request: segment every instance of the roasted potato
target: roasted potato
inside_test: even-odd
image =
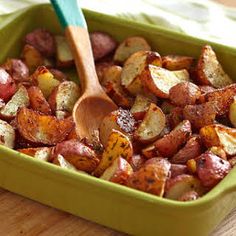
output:
[[[224,71],[221,65],[217,59],[216,55],[211,46],[207,45],[205,45],[202,49],[202,50],[197,66],[197,78],[199,83],[203,85],[210,85],[216,88],[222,88],[233,83],[233,82],[230,78]]]
[[[142,167],[137,171],[132,174],[129,178],[127,184],[127,186],[149,193],[162,197],[164,193],[164,190],[166,182],[169,172],[171,164],[170,165],[169,161],[163,158],[153,158],[149,160],[150,162],[147,161],[143,167]]]
[[[65,169],[73,170],[74,171],[78,171],[74,165],[73,165],[65,159],[62,155],[58,154],[58,156],[53,159],[53,163],[60,166],[61,167]],[[83,172],[82,170],[81,172]],[[85,171],[84,173],[86,173]]]
[[[20,149],[16,150],[27,155],[34,157],[36,159],[44,161],[48,161],[50,158],[51,153],[52,149],[53,148],[47,147],[39,147],[37,148],[28,148]]]
[[[169,98],[169,92],[172,87],[181,82],[184,82],[189,81],[189,74],[187,70],[170,71],[166,69],[153,65],[148,65],[143,73],[141,77],[143,84],[154,94],[158,97],[163,98]]]
[[[42,115],[37,112],[32,110],[25,107],[22,107],[18,112],[16,117],[17,121],[17,125],[19,133],[27,140],[36,143],[48,145],[54,145],[66,139],[68,135],[74,127],[74,122],[70,118],[62,120],[57,120],[55,116]]]
[[[60,81],[61,82],[66,81],[68,80],[68,76],[66,74],[59,70],[54,68],[49,68],[50,73],[54,76],[54,78]]]
[[[130,37],[126,38],[122,43],[121,42],[115,52],[114,57],[114,61],[117,63],[123,64],[133,53],[140,51],[150,51],[151,49],[150,45],[149,45],[145,39],[141,37],[136,36],[134,37]]]
[[[164,114],[169,114],[173,111],[172,110],[176,108],[176,106],[171,103],[167,100],[164,100],[161,105],[161,108]]]
[[[181,146],[184,145],[190,136],[192,132],[191,127],[191,123],[187,120],[183,120],[179,125],[175,127],[176,128],[162,138],[157,140],[154,145],[161,156],[168,157],[170,157],[177,153]]]
[[[139,125],[135,131],[134,134],[134,138],[139,141],[145,143],[151,142],[155,140],[165,127],[166,121],[165,115],[164,114],[160,108],[153,103],[151,103],[145,115],[143,120]]]
[[[102,83],[104,73],[109,67],[114,65],[114,62],[112,61],[105,62],[107,61],[103,62],[97,62],[95,65],[96,72],[99,80],[101,84],[101,81]]]
[[[227,160],[227,155],[222,147],[213,146],[209,148],[208,151],[208,152],[212,153],[217,156],[223,159]]]
[[[180,201],[192,201],[198,199],[200,197],[198,193],[195,191],[191,190],[191,191],[186,192],[177,199]]]
[[[169,177],[173,178],[177,177],[175,176],[186,174],[188,173],[188,169],[186,165],[180,164],[171,164],[171,166],[170,170],[171,176]]]
[[[14,148],[15,144],[15,131],[13,127],[5,121],[1,120],[0,121],[0,144],[10,148]]]
[[[234,128],[235,127],[236,129],[236,97],[234,97],[234,98],[231,104],[230,103],[229,112],[229,117],[230,121]]]
[[[135,171],[136,171],[142,167],[146,161],[146,158],[143,157],[143,155],[136,154],[138,155],[132,155],[132,156],[129,160],[129,164],[130,164],[134,172]]]
[[[145,158],[150,159],[156,157],[160,156],[159,155],[158,150],[157,152],[155,145],[153,144],[148,145],[147,147],[143,148],[141,152],[142,152],[143,156],[145,156]]]
[[[212,92],[216,90],[214,87],[207,85],[200,85],[198,86],[200,90],[202,95],[204,95],[209,92]]]
[[[104,151],[102,155],[102,158],[97,168],[95,169],[94,174],[96,176],[101,176],[105,170],[106,169],[111,165],[113,161],[119,157],[121,157],[128,161],[132,156],[133,155],[133,151],[132,144],[127,136],[126,136],[119,131],[117,130],[113,130],[110,134],[108,138],[107,144]]]

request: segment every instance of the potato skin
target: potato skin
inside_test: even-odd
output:
[[[142,155],[136,154],[138,155],[132,155],[131,159],[130,157],[128,161],[129,162],[133,170],[136,171],[142,167],[146,161],[146,158],[142,157],[144,156]]]
[[[178,164],[171,164],[171,169],[170,167],[171,176],[169,177],[174,178],[179,175],[186,174],[188,173],[188,169],[186,165]]]

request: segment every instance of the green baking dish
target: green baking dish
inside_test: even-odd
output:
[[[63,169],[49,163],[45,163],[26,156],[8,148],[0,145],[0,186],[11,191],[53,207],[63,210],[90,220],[133,235],[163,235],[167,236],[172,235],[185,235],[200,236],[208,235],[214,228],[236,205],[236,169],[232,170],[216,187],[203,197],[193,202],[180,202],[168,200],[135,190],[72,171]],[[142,35],[149,41],[153,48],[162,54],[172,53],[199,56],[201,46],[209,42],[172,32],[159,27],[136,23],[89,11],[84,11],[90,31],[98,30],[108,32],[119,40],[131,35]],[[19,56],[22,37],[31,30],[38,27],[44,27],[55,33],[60,33],[61,29],[52,8],[47,4],[34,6],[0,18],[0,64],[8,57],[14,57]],[[233,77],[236,73],[236,49],[211,43],[226,71]]]

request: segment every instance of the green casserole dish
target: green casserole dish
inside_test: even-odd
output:
[[[236,169],[232,170],[219,184],[203,197],[195,201],[189,202],[181,202],[165,199],[139,191],[115,184],[90,176],[61,168],[57,166],[37,160],[0,145],[0,186],[11,191],[53,207],[60,209],[126,233],[134,235],[182,235],[203,236],[209,234],[214,228],[236,205]],[[84,11],[90,31],[104,31],[114,36],[117,40],[121,40],[128,36],[137,35],[145,37],[152,47],[162,55],[171,54],[189,55],[198,57],[202,46],[207,43],[213,47],[226,72],[233,78],[236,73],[236,52],[236,48],[224,46],[169,31],[160,27],[137,23],[89,11]],[[63,33],[52,9],[48,4],[34,6],[0,18],[0,64],[8,57],[15,57],[19,56],[23,36],[34,28],[43,27],[54,33]]]

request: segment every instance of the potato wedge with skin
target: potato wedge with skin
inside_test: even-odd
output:
[[[162,64],[161,58],[159,54],[157,52],[147,51],[138,51],[130,56],[126,61],[123,68],[121,75],[121,84],[127,91],[133,95],[137,95],[138,93],[142,93],[143,89],[143,87],[141,79],[142,75],[146,69],[147,65],[152,65],[161,66]]]
[[[96,155],[94,151],[89,147],[82,143],[77,140],[68,140],[57,144],[53,151],[52,156],[52,158],[53,162],[58,161],[54,159],[57,158],[59,154],[63,156],[66,161],[67,161],[77,169],[89,173],[93,172],[97,166],[99,162],[99,160]]]
[[[191,123],[187,120],[183,120],[179,125],[175,127],[176,128],[162,138],[157,140],[154,144],[157,150],[161,156],[166,157],[170,157],[177,153],[177,152],[183,144],[185,144],[192,132],[191,127]]]
[[[38,111],[44,114],[49,115],[51,114],[51,109],[48,102],[47,101],[43,95],[42,91],[37,87],[36,86],[32,86],[27,90],[28,94],[30,103],[30,106],[33,110]]]
[[[194,105],[201,95],[201,92],[198,86],[190,82],[181,82],[174,86],[169,90],[169,98],[171,103],[177,106],[183,107],[187,105]]]
[[[193,66],[195,59],[192,57],[187,56],[173,55],[168,55],[163,57],[162,58],[162,64],[163,68],[165,68],[172,71],[185,69],[187,70],[191,70],[189,69]]]
[[[207,152],[213,153],[215,155],[223,159],[227,160],[227,156],[223,148],[218,146],[219,147],[215,146],[211,146],[213,147],[209,148]]]
[[[135,128],[135,121],[131,113],[127,110],[121,109],[121,108],[117,110],[112,112],[106,116],[104,118],[100,125],[99,130],[99,136],[102,144],[106,147],[108,139],[113,129],[116,130],[117,130],[130,137]]]
[[[139,141],[143,143],[151,142],[155,140],[165,127],[166,121],[165,115],[164,114],[160,108],[153,103],[151,103],[145,115],[143,120],[139,125],[135,131],[134,134],[134,138]]]
[[[142,156],[144,155],[140,155],[139,154],[135,155],[132,155],[131,159],[130,157],[128,161],[131,166],[133,170],[133,171],[137,171],[139,169],[145,164],[146,160],[147,159]]]
[[[127,180],[129,177],[133,172],[133,170],[130,164],[124,159],[120,157],[118,157],[118,158],[114,160],[112,164],[108,167],[100,177],[102,179],[106,180],[123,185],[126,185],[127,181]]]
[[[234,98],[231,104],[230,103],[229,112],[229,119],[231,123],[233,126],[234,127],[236,128],[236,97],[234,97]]]
[[[202,51],[198,62],[197,69],[197,78],[200,84],[206,85],[210,85],[216,88],[222,88],[233,83],[233,82],[230,78],[224,71],[221,65],[217,59],[216,55],[211,46],[207,45],[202,48]]]
[[[141,78],[143,82],[144,86],[145,86],[153,93],[158,97],[163,98],[169,98],[169,92],[171,88],[181,82],[185,82],[189,81],[189,74],[187,70],[170,71],[160,67],[153,65],[148,65],[146,69]]]
[[[204,192],[204,188],[198,178],[195,177],[191,175],[183,174],[184,175],[179,175],[175,177],[168,180],[167,181],[165,191],[165,198],[176,200],[177,200],[184,194],[190,191],[195,191],[201,196]]]
[[[150,51],[151,49],[150,45],[147,42],[143,37],[136,36],[134,37],[130,37],[126,38],[123,42],[119,44],[118,48],[116,50],[113,58],[116,63],[118,63],[122,64],[134,53],[138,51]]]
[[[57,35],[55,36],[56,54],[56,62],[58,67],[65,68],[70,67],[74,65],[74,59],[69,46],[65,37],[66,36]]]
[[[48,99],[48,102],[52,110],[52,111],[56,112],[57,111],[63,111],[71,113],[76,102],[80,96],[80,89],[78,85],[75,82],[71,81],[65,81],[61,83],[56,87],[54,88]]]
[[[67,161],[62,155],[58,154],[58,155],[57,157],[53,159],[53,163],[60,166],[61,167],[65,169],[67,169],[77,171],[76,167]]]
[[[199,198],[199,194],[195,191],[191,190],[191,191],[186,192],[176,200],[183,201],[190,201],[197,200]]]
[[[211,153],[204,153],[196,159],[197,169],[197,174],[204,187],[212,188],[221,180],[227,175],[231,168],[231,166],[229,162],[225,160],[224,160],[217,156]]]
[[[20,85],[16,93],[12,96],[11,100],[8,101],[4,107],[0,109],[0,116],[5,119],[13,119],[16,115],[18,110],[22,107],[28,107],[29,105],[29,98],[27,90],[23,85]]]
[[[37,112],[27,108],[23,107],[18,112],[16,117],[17,121],[17,125],[19,133],[27,140],[36,143],[50,145],[54,145],[66,139],[68,135],[74,127],[75,124],[71,118],[60,120],[56,119],[54,116],[42,115]]]
[[[177,176],[181,175],[186,174],[188,173],[188,169],[186,165],[180,164],[171,164],[170,173],[171,171],[171,176],[169,177],[174,178]]]
[[[176,107],[170,110],[172,111],[167,115],[167,119],[168,123],[171,128],[175,128],[178,124],[184,120],[183,112],[183,108],[179,107]]]
[[[0,121],[0,144],[10,148],[14,148],[15,144],[15,131],[13,127],[5,121],[1,120]]]
[[[100,83],[102,82],[104,73],[109,67],[114,65],[114,62],[112,61],[106,62],[107,61],[103,62],[97,62],[95,65],[96,72]]]
[[[44,161],[48,161],[49,159],[51,154],[52,148],[48,147],[41,147],[37,148],[28,148],[20,149],[16,150],[27,155],[34,157],[36,159]]]
[[[235,155],[236,153],[236,129],[227,127],[223,125],[219,124],[212,124],[214,125],[203,126],[205,127],[201,128],[199,133],[204,144],[207,148],[212,148],[210,147],[215,146],[222,147],[225,152],[229,155]]]
[[[158,150],[157,152],[155,145],[153,144],[148,145],[147,147],[143,148],[141,152],[142,152],[143,156],[145,156],[145,158],[149,159],[159,156]]]
[[[171,164],[170,165],[169,161],[163,158],[151,158],[153,159],[148,160],[152,162],[146,162],[144,166],[142,167],[137,171],[132,174],[128,180],[127,186],[136,189],[149,193],[162,197],[164,193],[165,184],[168,177],[169,172]],[[152,160],[155,159],[154,161]]]
[[[102,158],[98,166],[94,171],[94,175],[98,177],[102,175],[105,170],[106,169],[112,164],[114,160],[120,157],[125,158],[123,159],[127,160],[132,157],[133,153],[133,149],[132,144],[127,136],[126,136],[122,133],[116,130],[113,130],[109,136],[105,149],[102,155]]]

